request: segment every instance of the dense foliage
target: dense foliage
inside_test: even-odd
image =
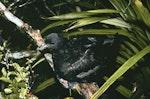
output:
[[[55,32],[60,33],[66,38],[79,35],[104,35],[110,38],[114,37],[117,34],[121,36],[122,42],[120,46],[119,54],[117,57],[114,67],[108,69],[104,71],[106,75],[103,77],[97,78],[99,82],[100,88],[92,97],[92,99],[96,99],[99,97],[103,97],[107,99],[129,99],[127,98],[136,99],[148,99],[150,96],[149,92],[150,88],[149,81],[150,83],[150,70],[149,63],[150,55],[149,57],[150,47],[150,18],[149,20],[150,12],[150,0],[84,0],[10,0],[1,0],[10,10],[14,14],[26,22],[30,24],[35,28],[41,29],[42,37],[50,33]],[[48,98],[52,99],[54,98],[59,99],[64,98],[69,96],[69,91],[63,88],[55,78],[55,76],[45,60],[42,55],[38,54],[30,55],[32,56],[18,59],[9,58],[6,62],[6,53],[11,53],[20,52],[24,51],[31,52],[36,49],[34,42],[22,31],[17,28],[11,23],[6,20],[1,13],[0,20],[0,24],[1,34],[2,38],[8,42],[3,44],[0,42],[1,46],[0,50],[1,68],[1,92],[7,95],[14,95],[11,93],[17,93],[16,95],[21,93],[22,97],[29,93],[34,93],[39,99]],[[72,94],[74,98],[79,97],[78,93],[73,92]],[[24,75],[20,80],[18,73],[22,75],[23,71]],[[17,87],[13,88],[17,82]],[[25,83],[21,83],[23,79]],[[59,90],[53,90],[57,88]]]

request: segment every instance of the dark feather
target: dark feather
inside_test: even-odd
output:
[[[113,64],[115,61],[119,47],[117,46],[119,45],[118,40],[118,35],[117,35],[113,38],[108,38],[104,36],[96,36],[88,35],[78,36],[67,39],[63,39],[57,34],[54,33],[47,36],[46,41],[49,45],[51,49],[55,49],[53,51],[53,56],[54,66],[56,73],[59,77],[69,81],[72,82],[81,82],[94,81],[93,77],[96,76],[106,68],[110,66],[113,66]]]

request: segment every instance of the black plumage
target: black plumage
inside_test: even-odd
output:
[[[85,35],[72,37],[68,39],[66,37],[65,39],[61,36],[56,33],[52,33],[48,35],[45,40],[48,47],[49,48],[52,50],[53,59],[54,63],[54,68],[57,75],[58,76],[70,82],[85,82],[94,81],[95,76],[99,75],[106,67],[113,66],[113,64],[115,61],[119,47],[117,46],[119,45],[118,40],[118,35],[116,34],[117,35],[113,38],[108,38],[105,36],[101,36],[95,35],[97,36],[89,35]]]

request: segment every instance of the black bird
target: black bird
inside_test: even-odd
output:
[[[107,38],[106,36],[90,35],[83,35],[68,38],[64,38],[60,35],[56,33],[52,33],[48,35],[47,35],[45,39],[46,44],[48,49],[49,49],[53,52],[52,53],[54,64],[55,73],[57,74],[57,77],[62,78],[68,81],[69,82],[89,82],[94,81],[93,77],[94,78],[98,75],[107,67],[112,66],[115,61],[117,54],[119,46],[118,39],[118,34],[113,38]]]

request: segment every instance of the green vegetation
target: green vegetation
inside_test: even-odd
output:
[[[103,78],[97,78],[101,82],[104,78],[104,84],[100,84],[100,88],[90,99],[96,99],[104,94],[110,98],[125,99],[147,99],[147,97],[150,97],[149,93],[150,87],[149,83],[150,81],[150,66],[149,62],[150,56],[149,57],[150,47],[150,0],[107,0],[109,1],[101,0],[63,0],[52,0],[51,3],[47,0],[37,0],[33,1],[31,0],[30,4],[28,0],[26,3],[16,3],[16,5],[12,6],[12,11],[14,11],[14,14],[33,25],[32,26],[40,29],[43,36],[47,35],[50,32],[58,32],[63,34],[63,36],[67,38],[72,36],[92,34],[93,35],[105,35],[109,37],[116,36],[114,35],[118,34],[124,37],[120,46],[119,54],[116,61],[115,65],[111,71],[106,72],[106,76]],[[26,78],[30,73],[28,64],[24,65],[27,61],[27,59],[21,59],[14,62],[8,63],[9,67],[14,68],[10,71],[7,66],[3,66],[1,70],[2,72],[0,80],[4,81],[7,85],[2,94],[6,97],[10,97],[6,94],[12,95],[16,94],[16,95],[24,97],[29,92],[28,85],[30,79]],[[3,26],[5,27],[7,25],[0,25],[1,31],[3,36],[10,36],[10,45],[13,49],[18,51],[35,49],[36,47],[34,43],[22,33],[17,33],[23,31],[18,31],[7,26],[11,31],[5,31],[5,28],[1,28]],[[41,66],[45,67],[49,67],[48,66],[45,61],[43,61],[40,55],[34,56],[35,60],[29,65],[34,67],[33,70],[39,74],[40,83],[35,84],[36,87],[33,87],[30,91],[38,95],[41,91],[46,90],[49,88],[53,91],[53,87],[58,82],[53,79],[53,74],[47,77],[47,76],[42,77],[39,71],[44,72],[37,68]],[[22,35],[22,38],[28,41],[23,45],[19,46],[19,42],[14,42],[13,39],[14,35]],[[4,52],[0,54],[1,64],[4,59],[3,55],[7,52],[2,51],[5,49],[1,46],[1,52]],[[2,1],[7,5],[13,2],[8,2],[7,0]],[[26,4],[25,6],[19,9],[19,5]],[[10,35],[10,32],[15,32],[16,34]],[[20,11],[24,9],[25,13]],[[51,68],[47,69],[51,72]],[[23,75],[21,79],[19,75]],[[3,33],[8,32],[8,35]],[[32,57],[28,58],[28,62],[31,58]],[[42,6],[43,8],[38,7]],[[59,92],[56,94],[59,95]],[[15,27],[11,25],[13,28]],[[7,22],[4,23],[8,24]],[[43,9],[43,11],[40,10]],[[24,83],[21,82],[24,81]]]

